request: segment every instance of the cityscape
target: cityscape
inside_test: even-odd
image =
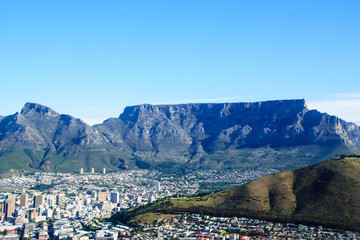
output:
[[[105,168],[99,173],[95,173],[94,168],[87,174],[81,168],[79,174],[59,173],[32,173],[0,179],[0,239],[77,239],[81,240],[94,239],[227,239],[358,239],[360,234],[356,232],[344,231],[317,226],[307,226],[302,224],[280,223],[254,219],[217,217],[195,214],[171,215],[147,224],[140,224],[137,228],[107,221],[112,215],[125,209],[150,203],[165,197],[200,193],[202,186],[218,184],[222,186],[242,184],[269,174],[277,173],[274,169],[248,171],[246,170],[221,170],[195,171],[180,177],[173,176],[156,171],[142,170],[136,170],[107,173]]]
[[[29,173],[0,179],[0,239],[105,239],[103,238],[114,239],[122,237],[139,238],[138,230],[151,235],[141,235],[148,239],[160,238],[150,234],[155,228],[162,229],[164,225],[142,226],[137,229],[122,225],[105,222],[115,213],[133,207],[150,203],[165,197],[197,194],[203,191],[208,191],[206,187],[215,185],[216,186],[229,187],[248,182],[266,175],[276,173],[276,169],[256,170],[222,170],[194,171],[179,177],[174,175],[162,173],[158,171],[140,170],[132,170],[117,172],[107,173],[105,168],[99,173],[95,173],[94,168],[87,173],[80,169],[79,174],[61,173]],[[197,230],[187,230],[189,236]],[[168,232],[167,237],[175,234]]]

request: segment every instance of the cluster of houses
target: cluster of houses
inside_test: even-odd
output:
[[[139,227],[145,233],[135,235],[135,239],[183,239],[187,240],[204,239],[216,239],[223,240],[227,239],[231,240],[240,239],[360,239],[360,234],[356,232],[342,231],[320,227],[308,226],[300,224],[286,223],[275,223],[254,219],[232,217],[234,218],[203,216],[197,214],[185,214],[174,217],[156,220],[151,224],[144,224]]]

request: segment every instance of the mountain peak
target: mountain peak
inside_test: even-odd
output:
[[[50,117],[54,117],[59,116],[59,114],[50,108],[42,105],[40,104],[27,102],[24,106],[21,111],[21,114],[25,115],[29,115],[34,113],[36,112],[40,114],[49,116]]]

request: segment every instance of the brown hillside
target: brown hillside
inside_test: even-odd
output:
[[[346,158],[330,160],[304,168],[292,171],[287,171],[265,177],[235,188],[200,197],[186,198],[174,198],[160,201],[148,207],[143,207],[128,212],[127,218],[147,212],[176,213],[186,212],[197,213],[201,213],[218,216],[241,216],[267,219],[281,221],[297,222],[333,226],[346,229],[360,230],[360,158]]]

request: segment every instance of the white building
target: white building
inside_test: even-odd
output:
[[[151,194],[148,199],[149,204],[150,203],[156,201],[156,197],[152,194]]]
[[[156,185],[156,191],[159,192],[161,191],[161,186],[160,182],[157,182]]]

